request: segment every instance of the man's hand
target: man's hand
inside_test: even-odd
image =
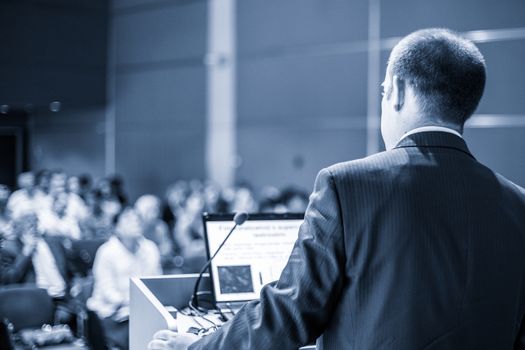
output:
[[[186,350],[189,346],[201,338],[196,335],[189,333],[178,333],[168,330],[162,330],[155,333],[154,338],[148,345],[148,350]]]

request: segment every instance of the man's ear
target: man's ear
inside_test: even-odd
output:
[[[405,96],[405,81],[396,75],[393,76],[392,87],[392,101],[394,104],[394,111],[399,112],[402,108],[404,104]]]

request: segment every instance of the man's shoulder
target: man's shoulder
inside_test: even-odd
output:
[[[366,175],[375,172],[379,172],[384,173],[385,169],[392,170],[397,165],[408,162],[408,157],[403,157],[403,155],[395,151],[384,151],[366,157],[334,164],[325,169],[336,179],[346,177],[350,175],[355,176],[362,174]]]
[[[508,193],[512,193],[512,195],[516,196],[525,206],[525,189],[522,187],[513,182],[502,175],[496,172],[493,172],[498,182],[502,187],[506,189]]]

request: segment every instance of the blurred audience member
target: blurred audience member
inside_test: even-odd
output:
[[[251,188],[246,184],[242,184],[236,189],[231,208],[231,212],[240,212],[244,211],[245,212],[252,213],[257,212],[258,208],[257,202],[255,200]]]
[[[213,183],[209,182],[204,186],[203,192],[204,202],[204,206],[203,211],[210,213],[214,213],[225,212],[227,207],[226,203],[222,199],[220,193],[220,187]]]
[[[51,173],[50,180],[49,190],[48,193],[51,197],[52,198],[56,196],[57,194],[66,192],[67,176],[63,171],[59,170],[56,170]]]
[[[81,193],[80,180],[78,176],[74,176],[72,175],[67,178],[66,188],[67,192],[80,196]]]
[[[236,188],[232,187],[227,187],[222,189],[221,193],[221,197],[226,204],[227,210],[229,212],[233,211],[232,207],[235,199],[236,193]]]
[[[115,217],[122,209],[127,203],[127,199],[121,187],[122,182],[119,180],[116,181],[112,178],[102,178],[97,185],[97,190],[100,195],[100,205],[103,211],[107,216],[111,217]]]
[[[13,252],[16,262],[12,264],[11,278],[7,283],[20,283],[36,281],[38,286],[47,290],[49,295],[56,297],[63,297],[66,292],[67,268],[63,248],[59,240],[48,237],[44,238],[41,231],[38,230],[38,218],[33,212],[27,212],[22,214],[14,220],[13,224],[14,232],[14,239],[6,242],[6,248]]]
[[[173,242],[170,236],[167,224],[160,219],[160,200],[158,197],[151,195],[143,195],[137,199],[134,207],[142,222],[144,237],[156,243],[159,249],[162,259],[162,264],[163,266],[170,261],[173,255]]]
[[[83,175],[79,175],[78,180],[79,178],[79,196],[85,200],[89,194],[92,190],[92,177],[88,174],[81,174]]]
[[[78,176],[70,176],[67,178],[66,189],[67,194],[68,192],[67,209],[67,214],[72,217],[79,221],[85,220],[88,215],[88,209],[84,200],[81,196],[81,191],[80,182]]]
[[[87,301],[87,306],[96,313],[102,322],[109,345],[125,349],[129,346],[128,342],[129,334],[128,326],[129,308],[129,279],[137,276],[161,274],[160,255],[155,243],[143,237],[141,219],[134,209],[126,208],[118,218],[115,230],[115,235],[98,249],[93,267],[94,285],[93,296]]]
[[[13,223],[14,236],[10,239],[6,240],[1,248],[0,277],[1,284],[12,284],[35,283],[38,287],[46,290],[48,294],[52,297],[56,307],[55,322],[74,325],[74,303],[69,296],[69,283],[71,274],[66,259],[66,253],[60,239],[56,237],[44,237],[38,229],[38,218],[33,212],[25,212],[14,218]]]
[[[179,180],[173,184],[168,187],[165,193],[165,207],[162,216],[164,221],[167,222],[170,227],[170,231],[175,242],[177,235],[178,219],[183,215],[187,197],[189,194],[189,187],[185,181]],[[175,245],[175,249],[178,254],[179,249],[178,245]]]
[[[279,212],[282,209],[279,207],[281,204],[281,199],[282,195],[281,191],[277,188],[273,186],[266,186],[261,189],[260,194],[259,211],[265,213]]]
[[[35,177],[32,172],[24,172],[19,175],[17,179],[18,190],[14,191],[9,198],[7,204],[7,209],[12,216],[18,216],[23,212],[39,210],[37,201],[36,196]]]
[[[110,198],[119,202],[123,208],[125,206],[128,204],[128,200],[124,190],[124,183],[122,177],[118,175],[113,175],[103,179],[106,181],[102,181],[100,189],[102,192],[105,198]]]
[[[36,173],[36,186],[38,190],[41,194],[46,195],[49,193],[51,175],[50,171],[46,169],[42,169]]]
[[[282,201],[286,208],[286,212],[297,213],[305,213],[306,209],[309,202],[308,194],[302,191],[295,188],[288,188],[283,190],[282,197]]]
[[[57,192],[52,199],[51,209],[42,209],[38,215],[39,223],[39,230],[45,234],[51,236],[60,236],[72,239],[81,239],[81,233],[79,224],[75,216],[71,215],[69,211],[68,202],[70,198],[68,193],[62,192]]]
[[[185,181],[179,180],[172,185],[167,188],[166,193],[166,199],[169,206],[175,218],[179,216],[184,209],[186,202],[187,197],[188,197],[190,192],[189,187]]]
[[[10,218],[7,211],[7,204],[9,197],[11,193],[8,186],[0,184],[0,236],[7,237],[11,235],[12,231],[11,223]]]
[[[88,210],[88,216],[83,220],[79,222],[81,229],[83,239],[105,239],[109,238],[113,231],[114,216],[117,215],[112,210],[104,211],[101,205],[102,203],[101,195],[99,191],[94,191],[86,195],[86,203]],[[118,207],[120,208],[120,203]]]
[[[194,192],[189,195],[184,206],[178,214],[175,229],[175,242],[179,250],[179,252],[184,259],[189,259],[206,255],[205,254],[205,248],[203,238],[202,214],[204,206],[204,200],[202,194]]]

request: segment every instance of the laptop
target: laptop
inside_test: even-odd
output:
[[[259,299],[261,289],[266,284],[278,280],[288,260],[298,236],[299,228],[303,221],[305,214],[287,213],[285,214],[250,214],[248,220],[236,229],[211,263],[210,268],[210,277],[215,304],[219,310],[229,313],[234,314],[247,302]],[[213,214],[203,213],[203,219],[206,247],[208,259],[214,254],[234,225],[233,214]]]

